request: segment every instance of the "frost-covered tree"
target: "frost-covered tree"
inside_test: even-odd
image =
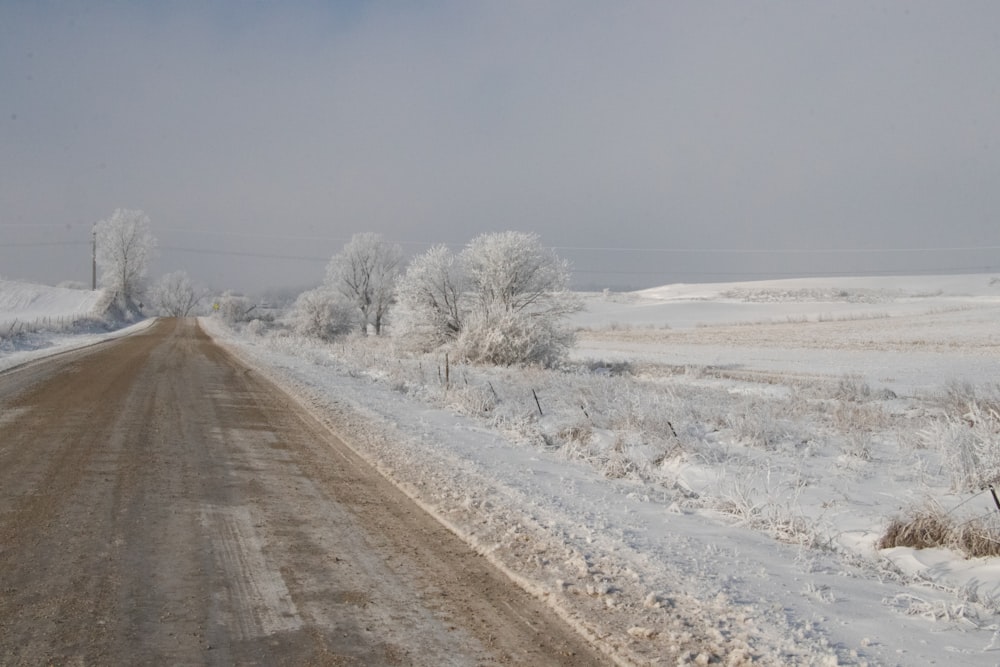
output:
[[[537,235],[518,231],[482,235],[473,240],[457,257],[441,245],[414,259],[399,283],[396,319],[406,342],[426,351],[451,341],[458,355],[472,362],[508,365],[525,363],[549,365],[557,361],[573,342],[572,332],[564,325],[565,317],[581,308],[580,300],[568,290],[569,278],[568,264],[542,245]]]
[[[254,308],[246,297],[227,290],[219,298],[213,306],[213,310],[219,316],[228,324],[232,326],[241,323],[248,322],[251,318],[250,314]]]
[[[465,289],[465,279],[458,257],[444,245],[437,245],[412,260],[397,284],[397,306],[394,317],[394,332],[398,330],[402,338],[413,348],[428,351],[456,338],[461,330],[464,317],[463,304]]]
[[[356,316],[352,305],[345,302],[344,299],[327,287],[323,286],[301,293],[296,300],[291,312],[292,325],[296,332],[306,336],[329,340],[349,332],[355,325]]]
[[[544,247],[537,234],[513,231],[483,234],[473,240],[462,252],[460,258],[471,299],[469,315],[458,341],[458,348],[464,357],[474,362],[508,365],[523,363],[552,364],[561,358],[573,341],[572,332],[564,326],[565,317],[583,308],[579,298],[568,289],[570,277],[569,265],[552,250]]]
[[[188,317],[195,309],[207,294],[205,290],[197,287],[193,284],[186,272],[178,271],[163,275],[152,287],[150,296],[159,313],[169,317]]]
[[[390,244],[379,234],[368,232],[355,234],[339,254],[332,258],[327,268],[326,285],[344,296],[358,310],[360,330],[366,335],[370,324],[376,334],[380,336],[386,315],[394,300],[395,286],[402,265],[402,251],[399,245]]]
[[[96,260],[101,276],[101,285],[110,292],[115,303],[124,311],[130,311],[140,300],[148,267],[157,243],[151,232],[150,219],[142,210],[116,209],[110,217],[100,221],[95,225],[96,245]]]
[[[462,264],[475,300],[474,310],[483,315],[494,313],[526,313],[547,316],[562,316],[579,310],[579,301],[568,290],[570,275],[568,263],[551,250],[543,246],[537,234],[513,231],[483,234],[471,241],[461,254]]]

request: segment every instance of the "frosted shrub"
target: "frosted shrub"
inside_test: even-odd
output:
[[[473,363],[502,366],[521,365],[552,365],[562,358],[573,342],[573,334],[564,323],[565,318],[582,307],[579,297],[568,290],[569,272],[567,263],[542,246],[537,235],[512,231],[478,236],[456,257],[445,247],[437,246],[415,259],[400,281],[398,317],[401,334],[414,349],[427,351],[452,341],[457,357]]]
[[[215,309],[218,315],[230,326],[248,321],[251,307],[247,298],[243,296],[227,291],[222,296],[215,305]]]
[[[521,364],[551,366],[561,358],[572,344],[574,337],[571,331],[561,328],[554,321],[523,312],[510,312],[492,316],[475,313],[467,319],[467,323],[456,342],[456,351],[459,357],[472,363],[505,366]]]
[[[163,276],[156,282],[150,293],[150,297],[161,315],[172,317],[187,317],[193,313],[198,305],[206,297],[206,291],[195,286],[185,272],[177,271]]]
[[[259,319],[254,319],[246,324],[245,331],[247,333],[254,336],[263,336],[267,331],[269,327],[269,324]]]
[[[356,319],[353,307],[346,303],[332,290],[324,287],[302,292],[296,300],[291,312],[291,320],[294,330],[301,335],[322,340],[331,340],[352,331],[356,325]]]

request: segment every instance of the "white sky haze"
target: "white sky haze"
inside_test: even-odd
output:
[[[356,231],[377,231],[414,253],[440,242],[461,246],[483,231],[532,230],[572,262],[578,287],[617,287],[819,274],[991,271],[1000,266],[1000,5],[992,2],[649,2],[211,3],[5,2],[0,10],[0,276],[44,281],[90,280],[90,228],[118,207],[141,208],[149,215],[161,247],[153,274],[182,269],[210,286],[254,291],[269,286],[307,286],[321,281],[325,262]]]

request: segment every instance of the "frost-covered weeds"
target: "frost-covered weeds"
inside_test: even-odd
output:
[[[995,487],[1000,484],[1000,385],[977,387],[967,383],[952,383],[931,402],[937,404],[940,414],[926,423],[916,434],[919,444],[924,448],[938,455],[941,472],[947,477],[950,492],[967,499],[948,510],[933,499],[892,519],[879,543],[880,548],[903,546],[917,548],[948,547],[964,553],[967,557],[1000,556],[1000,505]],[[969,499],[988,494],[993,496],[997,510],[970,517],[963,507]]]
[[[977,387],[967,384],[951,384],[945,390],[939,401],[943,414],[920,431],[920,435],[927,447],[939,449],[943,465],[949,476],[952,489],[956,492],[975,492],[1000,484],[1000,385]]]
[[[0,348],[9,349],[28,347],[32,347],[31,339],[34,335],[44,333],[79,333],[98,330],[105,330],[109,327],[107,322],[104,318],[96,316],[78,317],[43,317],[30,320],[16,320],[0,325]]]
[[[763,532],[780,541],[807,547],[826,546],[830,538],[828,534],[824,536],[822,524],[817,517],[808,517],[800,506],[800,496],[809,484],[802,478],[791,478],[779,474],[772,477],[770,470],[753,470],[730,476],[720,473],[719,495],[711,499],[711,508],[732,517],[747,527]]]

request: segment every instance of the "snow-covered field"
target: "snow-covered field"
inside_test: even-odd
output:
[[[441,357],[404,358],[385,340],[349,340],[326,346],[256,323],[234,332],[215,319],[202,320],[209,331],[258,370],[275,379],[408,493],[622,663],[1000,665],[1000,558],[964,556],[957,539],[951,548],[876,547],[891,521],[926,512],[961,530],[972,528],[988,548],[1000,534],[1000,512],[986,486],[1000,470],[1000,282],[988,275],[776,281],[723,285],[678,285],[628,294],[589,294],[575,324],[581,328],[571,364],[558,371],[448,367]]]
[[[147,326],[151,322],[142,322],[123,329],[114,323],[106,321],[100,311],[103,292],[55,287],[16,281],[0,280],[0,371],[8,368],[59,352],[86,346],[113,337],[124,335]]]
[[[46,286],[29,283],[0,280],[0,329],[9,329],[17,322],[28,324],[49,320],[58,320],[89,316],[96,307],[101,295],[99,291],[80,290]]]

